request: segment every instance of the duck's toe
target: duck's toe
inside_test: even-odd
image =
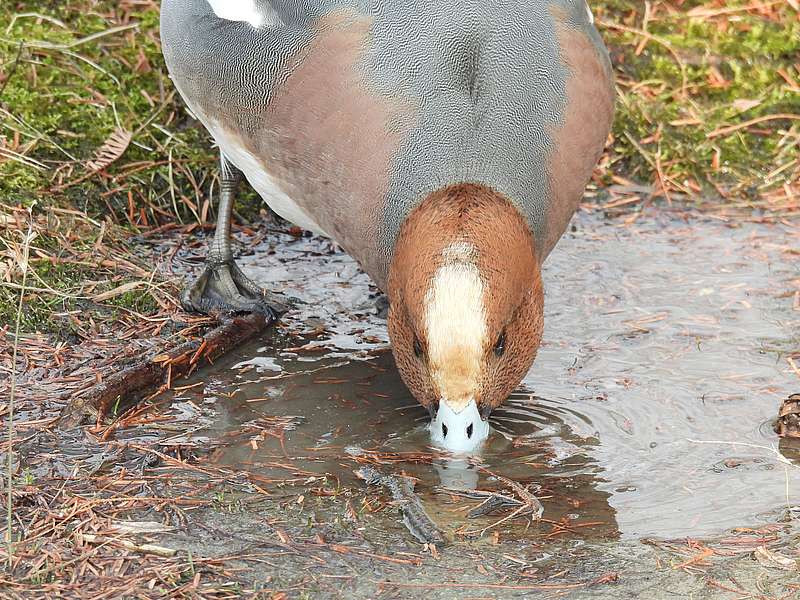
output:
[[[260,313],[274,320],[288,309],[289,304],[286,298],[279,294],[264,290],[247,277],[232,260],[219,263],[207,262],[203,273],[194,281],[185,288],[181,296],[181,302],[185,310],[192,312],[211,313],[217,312],[234,313]]]

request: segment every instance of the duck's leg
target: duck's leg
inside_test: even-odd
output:
[[[286,310],[285,303],[281,297],[262,289],[242,273],[234,261],[231,245],[231,218],[236,190],[242,178],[242,173],[220,153],[220,171],[221,188],[217,222],[213,240],[210,244],[203,273],[182,292],[181,301],[185,310],[206,313],[218,311],[229,312],[253,312],[262,313],[273,318]]]

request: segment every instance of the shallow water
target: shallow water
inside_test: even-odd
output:
[[[298,298],[300,302],[275,331],[201,373],[204,384],[174,394],[175,411],[201,410],[204,426],[182,437],[218,445],[215,460],[277,479],[327,474],[346,486],[361,486],[351,472],[365,453],[388,462],[383,471],[411,473],[431,515],[447,529],[484,527],[495,519],[465,520],[462,499],[458,503],[438,488],[502,488],[491,472],[531,485],[545,506],[544,518],[571,524],[575,538],[713,535],[735,527],[775,521],[788,505],[800,503],[800,470],[778,462],[778,440],[770,426],[782,398],[800,389],[800,381],[781,352],[797,346],[800,316],[789,293],[800,274],[796,251],[799,231],[783,225],[730,225],[703,218],[680,218],[656,211],[628,226],[583,213],[545,264],[546,299],[544,341],[535,364],[518,391],[492,417],[494,433],[480,455],[469,461],[449,457],[428,447],[427,412],[418,406],[398,378],[388,348],[384,322],[374,312],[374,290],[352,261],[323,240],[278,235],[268,241],[281,247],[276,254],[265,248],[238,261],[256,280]],[[510,535],[527,535],[521,526]]]

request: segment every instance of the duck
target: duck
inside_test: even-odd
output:
[[[541,343],[544,317],[543,263],[568,226],[609,136],[614,110],[614,86],[610,59],[585,0],[406,0],[162,0],[160,37],[167,70],[185,104],[211,135],[220,152],[220,188],[217,225],[202,274],[182,292],[186,310],[279,313],[286,307],[281,296],[252,282],[234,262],[230,239],[231,215],[239,183],[245,178],[275,213],[299,227],[332,239],[356,260],[388,298],[387,332],[399,373],[414,397],[429,411],[431,442],[453,453],[474,453],[490,435],[489,416],[527,376]]]

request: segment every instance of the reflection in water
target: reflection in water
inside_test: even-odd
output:
[[[472,463],[469,459],[461,457],[437,457],[433,459],[433,465],[439,480],[439,486],[446,488],[473,490],[478,489],[479,479],[479,473],[476,465]]]
[[[287,460],[302,474],[327,473],[347,485],[359,486],[351,472],[360,455],[420,479],[417,487],[433,517],[457,527],[464,523],[463,505],[436,491],[440,487],[502,489],[492,472],[533,487],[545,506],[544,518],[567,525],[574,535],[676,536],[709,534],[771,518],[786,507],[786,485],[792,502],[797,502],[799,472],[779,465],[774,452],[750,446],[698,442],[733,442],[764,446],[777,445],[769,424],[781,399],[798,386],[780,353],[799,319],[782,293],[798,271],[783,247],[793,232],[775,226],[745,225],[737,229],[701,221],[689,225],[658,216],[639,219],[636,230],[621,229],[583,215],[577,231],[562,241],[546,265],[546,324],[544,345],[522,388],[491,416],[493,432],[478,458],[454,458],[429,447],[426,411],[417,405],[401,383],[385,345],[385,327],[372,311],[368,280],[344,254],[321,251],[325,244],[311,238],[291,241],[289,269],[264,253],[249,257],[248,273],[308,301],[282,322],[292,333],[271,336],[264,347],[246,347],[204,375],[205,386],[184,390],[178,398],[212,406],[214,419],[200,434],[224,442],[220,461],[269,476],[285,477]],[[284,436],[262,434],[244,424],[289,416],[298,417]]]

